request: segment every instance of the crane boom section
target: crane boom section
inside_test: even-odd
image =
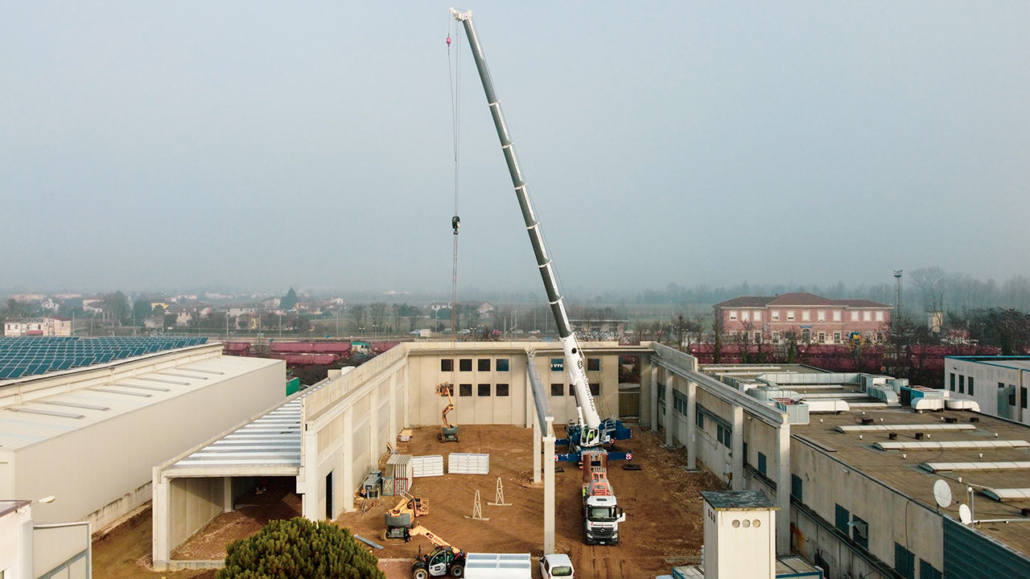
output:
[[[580,413],[580,420],[585,426],[582,431],[581,444],[584,448],[599,445],[598,428],[601,424],[586,376],[583,355],[569,321],[563,298],[558,288],[554,265],[547,253],[543,240],[540,225],[536,217],[529,195],[501,109],[495,93],[489,71],[471,17],[471,11],[461,12],[452,8],[451,12],[462,24],[467,36],[486,96],[488,104],[530,239],[562,345],[570,380],[575,392]]]

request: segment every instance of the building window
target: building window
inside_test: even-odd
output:
[[[792,486],[791,491],[791,495],[799,501],[803,502],[803,483],[801,478],[796,475],[791,474],[791,482]]]
[[[868,311],[863,311],[863,321],[867,321],[865,322],[871,321],[871,312],[867,310]]]
[[[564,367],[564,358],[551,358],[550,361],[551,371],[555,371],[558,372],[563,371]]]
[[[903,577],[910,579],[915,579],[915,572],[914,557],[913,553],[898,543],[895,543],[895,562],[894,569]]]
[[[501,397],[505,397],[509,396],[509,384],[504,384],[498,383],[496,386],[496,396]]]
[[[810,311],[808,310],[802,310],[802,321],[805,322],[810,321]]]
[[[509,372],[509,359],[497,359],[496,364],[496,371],[501,372]]]
[[[779,332],[773,331],[772,334],[772,342],[775,343],[779,343],[780,337],[780,336]]]
[[[811,330],[807,328],[806,328],[802,330],[802,342],[807,343],[811,342]]]
[[[868,523],[857,516],[853,516],[852,533],[852,538],[858,545],[867,550],[868,550]]]
[[[788,321],[794,321],[795,319],[795,312],[793,311],[789,311],[789,309],[786,313],[787,322]]]
[[[758,470],[764,477],[767,473],[767,457],[762,452],[758,452]]]
[[[478,359],[477,362],[477,367],[478,371],[483,372],[489,372],[491,369],[491,359]]]
[[[1028,395],[1028,387],[1020,387],[1021,401],[1021,406],[1024,410],[1028,408],[1028,403],[1027,399]]]
[[[762,339],[762,335],[761,331],[756,331],[754,334],[754,339],[755,343],[761,343]]]
[[[741,321],[748,321],[749,319],[749,311],[745,310],[741,312],[740,317]]]
[[[835,344],[840,344],[841,342],[841,332],[834,332],[833,335],[833,339]]]
[[[779,312],[778,310],[775,310],[771,311],[771,317],[773,321],[779,321],[780,317]]]
[[[480,397],[489,397],[491,394],[491,384],[478,384],[478,391],[477,395]]]
[[[753,320],[756,322],[760,322],[762,319],[762,315],[761,311],[757,311],[753,312]]]
[[[472,372],[472,359],[459,359],[459,370],[463,372]]]
[[[834,322],[841,322],[842,320],[842,312],[838,310],[832,312]]]
[[[821,344],[825,343],[826,339],[826,333],[824,332],[819,332],[818,335],[818,342]]]
[[[735,321],[738,319],[736,310],[730,310],[728,313],[730,322],[731,321]]]
[[[599,358],[587,358],[587,371],[600,371],[601,367],[601,362]]]
[[[459,397],[472,397],[472,384],[459,384]]]
[[[959,375],[959,381],[958,392],[964,394],[965,388],[965,376],[963,375]]]
[[[836,504],[835,517],[835,528],[846,535],[850,535],[850,529],[848,524],[850,521],[850,512],[839,504]]]
[[[700,412],[695,412],[695,423],[697,427],[703,430],[704,428],[704,415]]]
[[[572,384],[569,385],[569,390],[568,395],[571,396],[576,396],[576,393],[575,386]]]
[[[851,311],[850,314],[851,321],[859,321],[859,312],[857,311]]]
[[[657,386],[658,400],[664,400],[665,396],[665,385],[659,382],[658,382]]]
[[[875,314],[875,318],[877,322],[883,322],[884,320],[884,311],[876,311]]]
[[[551,383],[551,396],[562,396],[564,391],[564,384],[557,384]]]
[[[453,371],[453,359],[441,359],[441,371],[446,372]]]
[[[968,394],[971,396],[975,395],[974,394],[974,378],[975,377],[971,376],[968,379]]]
[[[818,310],[817,313],[817,321],[821,322],[825,322],[826,320],[826,311],[824,310]]]
[[[943,575],[942,572],[936,569],[927,561],[920,559],[919,574],[920,579],[943,579]]]
[[[884,338],[883,333],[878,331],[876,334],[876,338],[877,342],[883,342]]]
[[[600,396],[600,384],[598,383],[590,383],[589,386],[590,391],[592,396]]]
[[[956,391],[956,376],[954,372],[950,373],[950,388],[948,388],[952,391]],[[999,382],[999,387],[1003,386]]]
[[[727,428],[723,427],[721,424],[717,424],[717,437],[720,443],[729,448],[731,445],[731,431]]]

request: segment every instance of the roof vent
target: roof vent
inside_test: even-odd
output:
[[[897,434],[896,432],[890,432],[888,435],[889,439],[892,440],[896,440],[898,435]]]
[[[924,433],[922,432],[916,432],[914,435],[916,440],[922,440],[924,437]]]
[[[1024,516],[1030,517],[1030,508],[1022,508],[1021,510],[1021,514]]]
[[[958,418],[954,417],[946,417],[944,422],[948,423],[953,424],[958,422]]]
[[[969,422],[972,423],[977,423],[980,421],[979,417],[977,417],[973,416],[975,417],[970,417]]]
[[[874,423],[874,419],[870,417],[864,417],[861,419],[861,423],[865,425],[873,424]]]

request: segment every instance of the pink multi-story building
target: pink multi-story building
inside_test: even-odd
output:
[[[833,300],[809,293],[798,292],[772,296],[743,296],[714,305],[715,315],[721,318],[724,335],[739,336],[745,331],[753,341],[778,343],[789,332],[794,332],[802,342],[837,344],[860,338],[874,343],[883,341],[890,320],[891,306],[868,300]]]

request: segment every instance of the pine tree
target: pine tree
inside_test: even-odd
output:
[[[294,289],[291,287],[286,295],[280,301],[280,309],[284,311],[288,311],[293,309],[299,303],[299,299]]]
[[[286,579],[300,577],[311,579],[345,578],[350,579],[385,579],[385,575],[378,567],[378,559],[355,540],[349,530],[326,522],[313,522],[299,516],[290,520],[273,520],[260,532],[248,538],[235,541],[228,546],[224,567],[217,572],[216,579]]]

